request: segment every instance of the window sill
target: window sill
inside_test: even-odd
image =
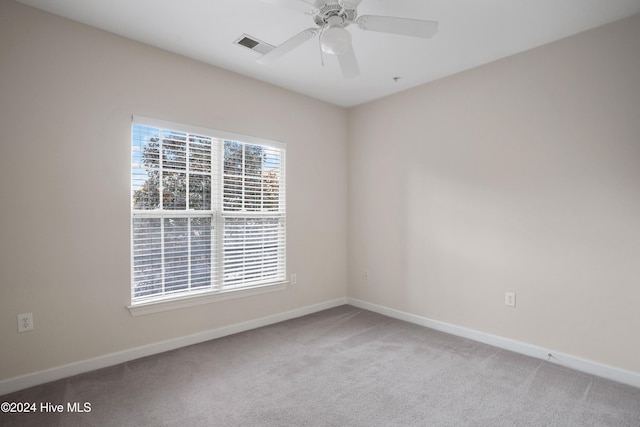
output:
[[[246,297],[285,290],[290,282],[281,282],[273,284],[264,285],[246,289],[211,292],[174,298],[151,301],[127,306],[130,313],[133,317],[189,307],[221,301]]]

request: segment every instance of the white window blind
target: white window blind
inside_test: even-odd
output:
[[[192,295],[242,289],[284,282],[286,273],[285,144],[212,130],[136,117],[132,127],[132,160],[131,177],[132,201],[132,304]]]

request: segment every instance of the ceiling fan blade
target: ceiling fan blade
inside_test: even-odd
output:
[[[273,62],[315,36],[319,30],[315,28],[310,28],[301,32],[284,42],[256,60],[259,64],[269,64]]]
[[[343,75],[347,79],[351,79],[357,77],[360,73],[358,62],[352,47],[350,47],[348,51],[342,55],[338,55],[338,59]]]
[[[372,31],[426,38],[430,38],[438,32],[438,22],[434,21],[420,20],[412,19],[381,16],[363,15],[355,21],[361,29],[367,31]]]

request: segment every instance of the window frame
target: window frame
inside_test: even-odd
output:
[[[224,131],[134,115],[132,116],[130,145],[131,153],[130,180],[130,197],[133,197],[134,187],[133,169],[134,165],[134,130],[136,125],[154,128],[164,131],[173,131],[207,137],[211,138],[211,210],[165,209],[134,209],[133,199],[130,199],[130,251],[131,273],[129,285],[130,295],[130,303],[127,307],[133,316],[221,301],[283,290],[287,289],[286,247],[286,143],[253,136],[242,135]],[[205,289],[165,294],[136,301],[134,297],[134,218],[158,217],[162,220],[167,217],[186,218],[193,216],[205,217],[210,215],[212,225],[210,254],[212,262],[220,270],[216,273],[211,272],[211,285]],[[246,145],[255,145],[270,149],[278,150],[280,161],[278,183],[278,211],[267,212],[226,211],[223,205],[225,185],[224,154],[226,142],[234,142]],[[223,265],[225,257],[225,248],[223,242],[225,238],[225,218],[254,217],[278,218],[278,226],[283,227],[278,233],[278,269],[277,280],[225,288]],[[164,160],[159,157],[159,170]],[[188,200],[190,188],[186,188],[187,198]],[[185,174],[189,175],[191,171],[185,169]],[[158,194],[162,200],[164,194]]]

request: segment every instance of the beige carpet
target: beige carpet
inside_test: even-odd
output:
[[[634,388],[472,341],[424,328],[349,306],[344,306],[311,315],[43,385],[0,397],[0,401],[68,403],[89,401],[92,412],[51,414],[0,414],[0,425],[67,426],[498,426],[640,426],[640,389]]]

